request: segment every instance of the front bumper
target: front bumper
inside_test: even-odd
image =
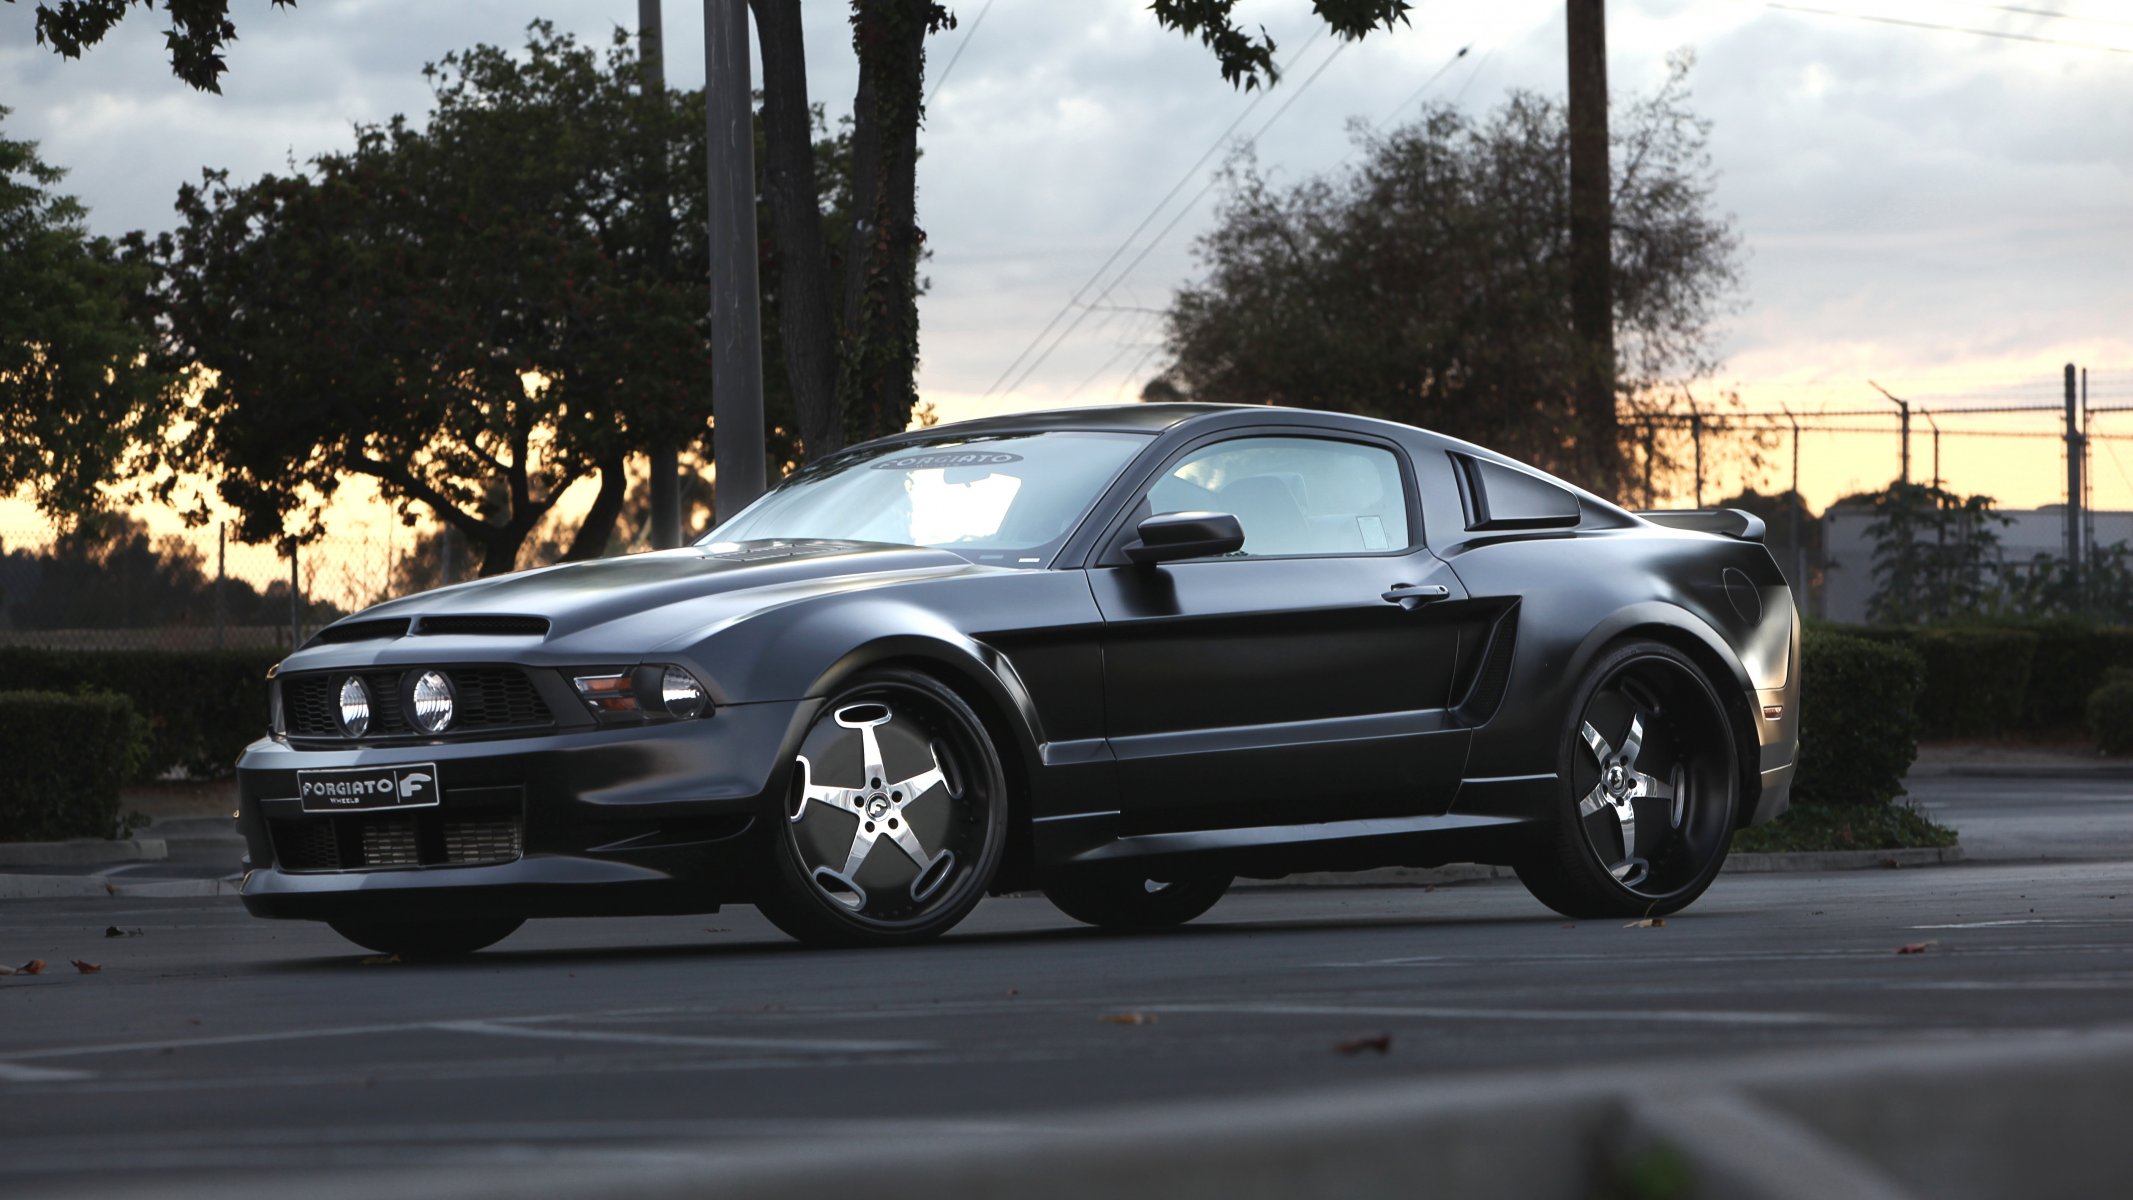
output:
[[[706,911],[747,896],[756,837],[751,837],[811,706],[809,701],[731,705],[702,720],[629,728],[577,729],[536,736],[381,747],[304,749],[268,739],[252,744],[239,761],[240,819],[250,862],[240,893],[248,910],[258,916],[295,918],[627,915]],[[428,809],[323,815],[304,813],[296,784],[297,770],[435,763],[441,803]]]

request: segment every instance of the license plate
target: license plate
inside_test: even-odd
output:
[[[442,800],[435,764],[405,764],[391,766],[297,771],[297,780],[303,811],[313,813],[368,811],[438,806]]]

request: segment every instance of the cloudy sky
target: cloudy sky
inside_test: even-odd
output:
[[[2054,400],[2060,363],[2092,366],[2094,403],[2133,403],[2133,4],[2094,0],[1815,0],[1806,12],[1751,0],[1614,0],[1609,15],[1611,84],[1618,98],[1657,86],[1669,50],[1694,49],[1696,106],[1712,119],[1719,206],[1735,216],[1747,250],[1743,312],[1727,323],[1724,368],[1701,392],[1737,389],[1751,407],[1884,406],[1864,381],[1940,403]],[[1219,198],[1203,189],[1226,150],[1248,136],[1262,165],[1291,180],[1338,168],[1350,152],[1346,123],[1401,120],[1420,96],[1486,110],[1514,88],[1562,91],[1561,0],[1423,0],[1410,27],[1347,47],[1319,36],[1304,0],[1247,0],[1243,11],[1294,57],[1284,84],[1265,97],[1231,90],[1201,47],[1158,29],[1141,0],[961,0],[962,27],[933,40],[919,207],[934,250],[923,314],[923,390],[949,419],[1006,409],[1130,399],[1160,364],[1158,309],[1196,272],[1191,248]],[[10,136],[36,138],[105,233],[168,227],[175,188],[211,165],[246,178],[351,142],[350,124],[428,111],[422,64],[476,41],[516,45],[528,20],[544,15],[592,40],[636,22],[635,0],[305,0],[293,11],[233,0],[239,31],[221,96],[197,95],[169,76],[157,18],[136,15],[83,61],[67,62],[32,44],[33,0],[0,5],[0,95]],[[1948,437],[1944,472],[1956,486],[2020,505],[2060,500],[2063,476],[2056,442]],[[1894,437],[1809,437],[1803,488],[1816,502],[1893,475]],[[842,3],[807,4],[811,89],[835,113],[849,108],[855,72]],[[700,6],[667,0],[670,78],[693,87],[703,80]],[[2097,503],[2133,508],[2133,441],[2098,448]],[[1024,376],[1007,370],[1061,311],[1080,324]],[[2006,36],[1934,30],[1890,21],[1952,25]],[[2097,426],[2133,434],[2133,413]],[[1778,487],[1788,460],[1781,445],[1771,458]]]

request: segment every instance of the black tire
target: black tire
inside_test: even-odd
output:
[[[1606,650],[1580,680],[1564,723],[1557,767],[1564,786],[1554,827],[1515,868],[1533,896],[1559,913],[1578,918],[1646,917],[1675,913],[1704,893],[1724,864],[1741,799],[1741,777],[1735,730],[1712,683],[1689,657],[1662,643],[1634,640]]]
[[[1086,924],[1114,930],[1146,930],[1179,926],[1205,914],[1225,895],[1234,878],[1227,875],[1166,880],[1150,879],[1140,872],[1084,871],[1060,877],[1043,887],[1044,895],[1064,914]]]
[[[920,942],[937,937],[963,920],[984,896],[999,866],[1008,822],[1007,786],[1000,759],[980,718],[960,696],[936,679],[911,669],[879,669],[858,675],[825,705],[805,736],[781,810],[767,821],[773,845],[757,904],[767,918],[798,941],[820,946],[881,946]],[[876,747],[870,770],[868,744]]]
[[[523,917],[501,917],[453,920],[338,920],[327,922],[332,929],[350,942],[382,954],[397,955],[405,959],[462,957],[501,942],[524,923]]]

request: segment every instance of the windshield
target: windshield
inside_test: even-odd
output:
[[[704,545],[762,540],[832,539],[940,547],[984,563],[1030,567],[1044,563],[1129,460],[1149,442],[1148,434],[1054,431],[1042,433],[955,437],[840,454],[803,469],[698,543]]]

